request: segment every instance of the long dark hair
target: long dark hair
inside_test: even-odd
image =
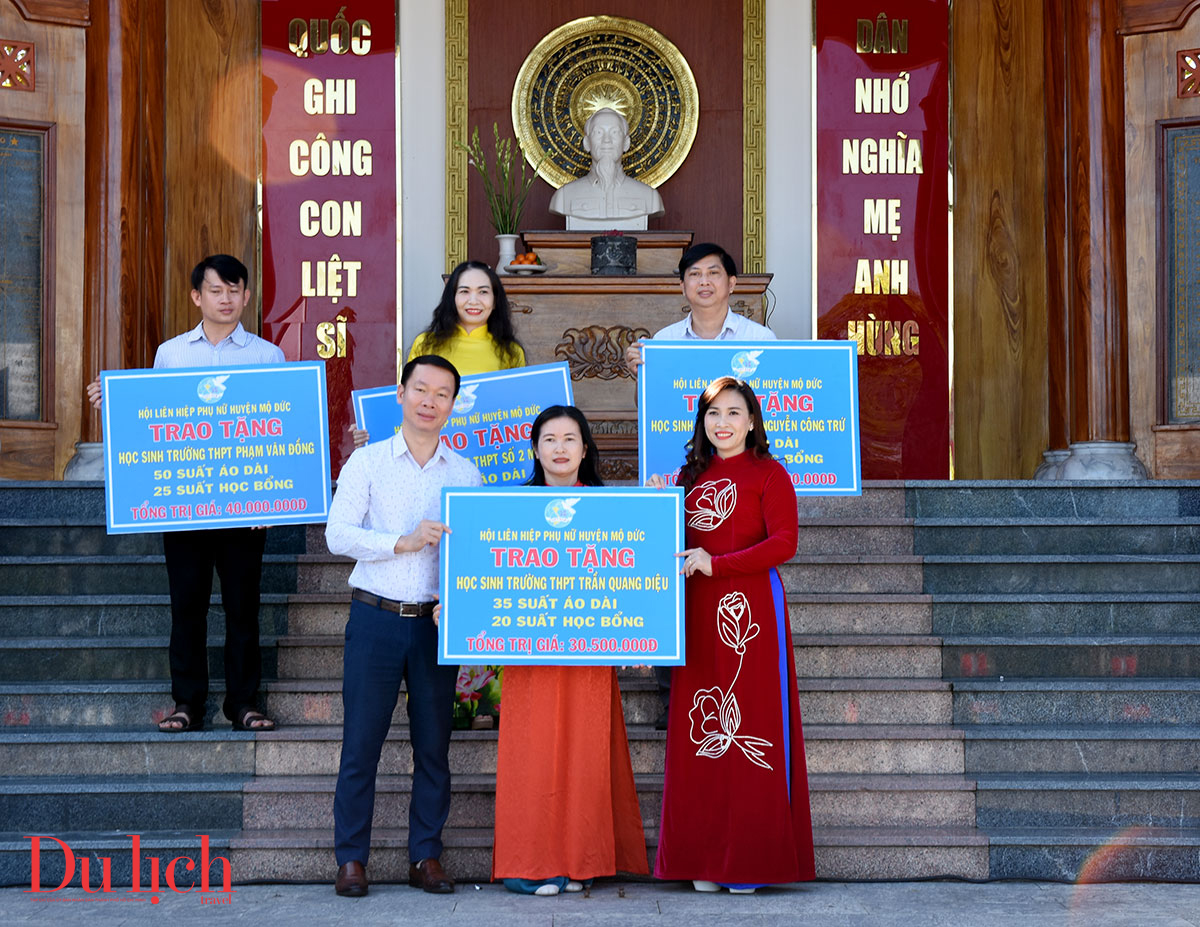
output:
[[[426,338],[425,353],[439,354],[455,333],[459,320],[455,299],[456,291],[462,274],[468,270],[481,270],[487,274],[493,293],[493,308],[488,318],[486,326],[495,343],[497,355],[505,367],[517,366],[519,359],[517,348],[523,348],[516,336],[509,302],[503,286],[498,276],[490,266],[478,261],[466,261],[456,266],[447,279],[440,301],[434,310],[430,324],[424,332]]]
[[[531,433],[531,447],[536,450],[542,429],[548,421],[563,417],[572,419],[579,427],[585,450],[578,473],[578,481],[586,486],[604,486],[603,482],[599,475],[600,464],[598,448],[593,437],[588,423],[582,412],[574,406],[552,405],[542,410],[533,423]],[[545,473],[540,459],[535,455],[532,475],[525,485],[538,486],[546,486]]]
[[[677,483],[689,492],[703,471],[708,467],[716,449],[708,437],[704,425],[706,412],[719,394],[728,389],[736,390],[743,397],[754,423],[746,438],[746,448],[758,459],[772,459],[770,444],[765,432],[760,404],[747,382],[726,375],[711,382],[700,397],[692,439],[688,442],[685,462],[678,475]]]

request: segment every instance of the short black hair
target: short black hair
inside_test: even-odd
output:
[[[191,285],[193,290],[197,291],[201,289],[207,269],[211,269],[215,271],[221,280],[230,285],[236,285],[241,284],[248,287],[249,282],[248,271],[245,265],[236,258],[226,254],[214,254],[206,257],[197,264],[191,275]]]
[[[677,270],[680,280],[682,280],[686,271],[693,265],[705,257],[715,254],[719,256],[725,271],[729,277],[736,277],[737,269],[734,261],[727,251],[717,244],[710,242],[695,243],[685,251],[680,260]]]
[[[460,375],[456,367],[447,359],[439,355],[425,354],[413,358],[404,365],[400,379],[400,385],[405,386],[414,368],[418,365],[427,365],[439,367],[450,372],[454,378],[454,397],[458,395],[461,379]]]

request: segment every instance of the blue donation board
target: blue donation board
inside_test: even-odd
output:
[[[532,471],[532,456],[529,444],[532,423],[542,409],[554,405],[573,405],[573,396],[569,368],[566,363],[555,363],[462,376],[459,394],[441,440],[450,448],[472,460],[480,470],[486,483],[517,484],[528,479]],[[397,401],[397,389],[394,385],[352,391],[357,428],[368,430],[371,442],[390,438],[400,430],[402,411]]]
[[[442,537],[439,663],[491,663],[624,665],[629,664],[677,665],[684,663],[684,586],[675,554],[684,549],[683,490],[656,490],[637,487],[443,489],[443,519],[452,532]]]
[[[325,370],[323,361],[251,366],[102,372],[106,515],[109,534],[321,522],[326,521],[331,497]]]
[[[859,495],[862,491],[856,344],[844,341],[806,341],[745,342],[723,341],[649,341],[643,343],[644,364],[639,374],[639,474],[642,482],[656,472],[670,485],[685,459],[686,445],[693,433],[699,397],[710,382],[724,375],[747,381],[760,401],[772,452],[788,471],[797,494],[826,495]]]

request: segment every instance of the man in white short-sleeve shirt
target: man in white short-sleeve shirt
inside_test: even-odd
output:
[[[714,340],[759,341],[777,340],[776,334],[767,327],[734,312],[729,305],[729,298],[736,285],[736,266],[732,258],[723,248],[713,243],[697,243],[683,253],[678,268],[682,290],[691,311],[684,318],[661,329],[653,335],[652,340]],[[666,730],[671,672],[670,667],[655,667],[655,675],[664,709],[655,724],[658,729]],[[630,345],[626,352],[627,364],[636,376],[637,368],[642,362],[642,341]]]
[[[691,311],[684,318],[661,329],[653,335],[653,340],[726,340],[757,341],[776,340],[776,335],[767,327],[734,312],[729,305],[729,299],[736,285],[736,266],[732,258],[723,248],[713,243],[697,243],[683,253],[678,268],[682,292]],[[636,374],[636,367],[642,363],[642,341],[630,345],[626,352],[627,365]]]

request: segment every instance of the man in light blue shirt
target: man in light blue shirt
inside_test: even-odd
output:
[[[163,533],[164,557],[168,573],[172,621],[169,654],[174,710],[157,724],[163,733],[194,731],[203,728],[208,688],[207,620],[214,568],[220,580],[226,627],[224,654],[226,689],[223,710],[236,730],[261,731],[273,730],[276,724],[257,709],[261,672],[259,637],[260,582],[266,531],[260,527],[173,531]],[[159,345],[153,365],[155,369],[270,364],[286,361],[281,348],[243,329],[240,319],[251,299],[247,267],[234,257],[220,254],[204,258],[191,274],[191,300],[200,309],[201,321],[196,327]],[[97,409],[103,403],[99,376],[87,388],[88,397]]]
[[[687,316],[655,333],[652,340],[717,340],[760,341],[777,340],[776,335],[767,327],[734,312],[729,305],[729,298],[736,285],[736,266],[731,256],[716,243],[695,243],[683,253],[678,268],[682,292],[691,308]],[[655,667],[655,675],[664,709],[656,722],[656,728],[666,730],[671,672],[671,667]],[[642,343],[638,340],[626,350],[626,362],[636,377],[637,368],[642,362]]]
[[[769,328],[732,311],[728,300],[736,285],[736,266],[731,256],[717,244],[707,242],[694,244],[683,253],[678,268],[682,291],[690,310],[686,317],[661,329],[653,335],[653,340],[724,340],[757,341],[776,340],[776,336]],[[638,340],[626,350],[626,362],[636,376],[636,367],[642,363],[642,343]]]

